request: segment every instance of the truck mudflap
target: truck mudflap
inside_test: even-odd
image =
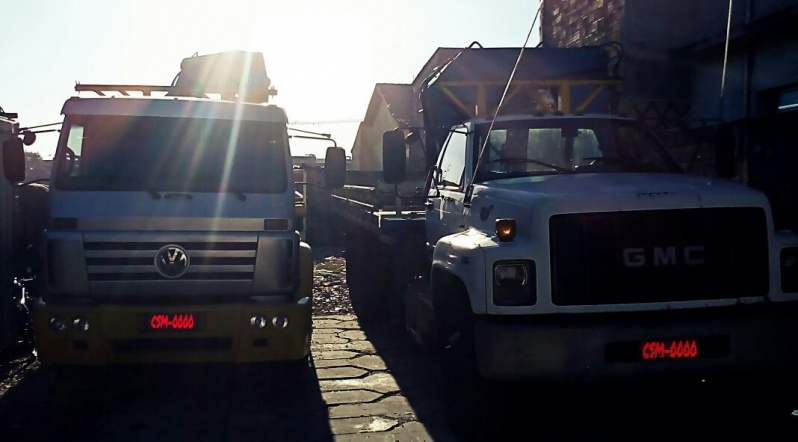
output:
[[[644,312],[604,315],[560,315],[548,318],[523,317],[498,319],[480,315],[475,322],[475,341],[479,370],[482,375],[490,379],[556,382],[646,380],[666,380],[670,378],[697,377],[705,378],[758,373],[775,376],[793,371],[798,367],[798,324],[795,320],[798,304],[766,304],[684,311]]]
[[[234,362],[243,363],[302,359],[310,353],[312,307],[308,297],[297,302],[269,303],[247,303],[215,305],[147,306],[111,305],[79,306],[69,305],[50,305],[39,300],[33,309],[37,354],[42,363],[86,365],[168,363]]]

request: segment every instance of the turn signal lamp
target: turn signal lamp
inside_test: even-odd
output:
[[[495,230],[499,241],[506,242],[512,241],[516,236],[517,229],[516,224],[516,220],[507,218],[509,219],[496,219],[495,224]]]

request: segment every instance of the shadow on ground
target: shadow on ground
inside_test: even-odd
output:
[[[72,440],[189,440],[193,441],[250,440],[288,441],[303,440],[333,440],[329,425],[326,405],[321,398],[314,369],[307,369],[300,377],[279,366],[253,366],[246,369],[232,364],[178,365],[85,369],[64,372],[36,364],[27,376],[0,399],[0,439],[5,441]]]
[[[695,379],[655,383],[640,383],[630,380],[622,383],[591,385],[544,385],[522,382],[495,384],[493,392],[483,404],[489,426],[487,440],[534,440],[538,441],[585,440],[639,441],[644,440],[687,441],[719,440],[794,441],[798,432],[798,416],[791,414],[798,407],[798,392],[790,384],[742,378],[720,382],[703,382]],[[416,411],[419,420],[436,440],[455,440],[445,418],[439,387],[442,376],[437,365],[435,355],[418,347],[411,339],[402,324],[384,319],[361,323],[361,328],[396,380],[402,393]],[[356,315],[364,306],[354,303]]]

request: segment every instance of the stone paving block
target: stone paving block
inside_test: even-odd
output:
[[[320,316],[314,316],[314,322],[318,319],[325,320],[329,319],[331,320],[344,321],[355,320],[357,316],[353,315],[322,315]]]
[[[312,327],[321,329],[326,328],[338,328],[340,323],[349,323],[353,320],[343,320],[345,321],[334,319],[323,319],[313,318],[312,323]],[[351,328],[350,326],[346,328]]]
[[[459,440],[448,435],[442,436],[436,432],[434,437],[420,422],[409,422],[400,425],[386,432],[352,434],[334,435],[333,442],[360,442],[364,441],[383,442],[456,442]]]
[[[329,405],[335,405],[355,403],[367,403],[375,400],[382,396],[382,394],[376,392],[365,390],[345,390],[343,391],[334,391],[321,393],[323,400]]]
[[[356,403],[334,406],[329,409],[329,414],[330,418],[347,418],[371,416],[383,416],[395,418],[400,418],[405,421],[416,419],[415,413],[413,409],[406,398],[401,396],[391,396],[372,403]]]
[[[385,441],[400,442],[408,442],[423,441],[428,442],[432,441],[439,442],[455,442],[459,440],[452,436],[444,437],[438,434],[433,438],[426,426],[419,422],[415,421],[405,423],[391,430],[386,436]],[[444,430],[446,435],[450,434],[448,430]]]
[[[364,378],[354,379],[323,380],[319,381],[319,387],[322,392],[329,391],[343,390],[364,389],[376,391],[382,393],[390,393],[399,391],[399,387],[393,376],[386,372],[377,372],[369,375]]]
[[[369,372],[363,369],[355,367],[346,366],[344,367],[322,368],[317,368],[316,373],[319,380],[335,379],[360,378]]]
[[[399,425],[399,421],[380,417],[362,417],[358,418],[332,419],[330,423],[333,435],[382,432],[386,432]]]
[[[345,350],[340,347],[344,344],[311,344],[311,351],[316,353],[327,352],[338,351]]]
[[[358,351],[367,354],[373,354],[377,353],[376,349],[372,343],[368,341],[355,341],[345,344],[341,344],[339,348],[350,350]]]
[[[331,351],[322,351],[313,353],[313,357],[318,360],[333,359],[352,359],[360,355],[357,353],[352,351],[338,350],[333,350]]]
[[[335,334],[319,334],[321,335],[316,335],[312,337],[312,344],[346,344],[350,342],[348,339],[345,339]]]
[[[312,332],[314,337],[318,335],[330,335],[330,334],[334,335],[342,332],[343,330],[338,329],[334,328],[321,328],[315,327]]]
[[[314,359],[314,365],[316,369],[325,368],[339,367],[350,366],[356,366],[351,362],[360,358],[358,357],[350,359],[327,359],[323,360],[319,359]],[[366,367],[360,367],[363,368],[368,368]]]
[[[360,324],[355,320],[351,320],[353,321],[346,321],[338,322],[336,325],[337,328],[345,329],[350,330],[359,330],[361,329]]]
[[[349,365],[355,366],[370,370],[385,370],[387,369],[385,361],[381,357],[377,355],[364,355],[352,359],[348,361]]]
[[[360,330],[348,330],[342,332],[338,334],[340,337],[352,340],[367,340],[366,334]]]

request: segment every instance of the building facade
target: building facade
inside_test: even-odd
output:
[[[798,0],[542,0],[541,41],[543,46],[570,47],[619,43],[622,50],[618,57],[619,71],[625,82],[622,110],[646,121],[689,173],[717,175],[737,180],[765,191],[771,200],[778,228],[798,229],[798,182],[792,171],[798,164],[798,151],[790,136],[791,128],[798,124],[798,21]]]

